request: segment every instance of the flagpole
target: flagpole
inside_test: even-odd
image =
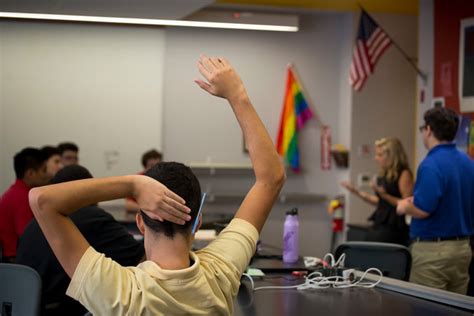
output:
[[[381,25],[381,24],[376,21],[364,8],[359,2],[358,5],[362,11],[367,13],[377,24],[384,33],[389,37],[391,41],[394,45],[400,52],[403,56],[415,70],[418,74],[423,80],[426,84],[427,79],[427,75],[418,68],[418,67],[408,55],[394,40],[389,34]]]
[[[310,98],[309,95],[303,85],[302,81],[301,81],[297,70],[295,65],[293,63],[289,63],[288,66],[293,72],[294,75],[300,86],[303,93],[306,97],[308,101],[309,105],[312,109],[316,120],[321,126],[326,126],[321,120],[319,115],[315,108],[313,103]]]

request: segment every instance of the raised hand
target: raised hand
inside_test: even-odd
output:
[[[141,210],[147,214],[150,218],[159,220],[161,221],[166,220],[174,223],[183,225],[187,221],[191,219],[190,214],[190,209],[185,205],[185,201],[179,196],[162,184],[154,179],[144,176],[138,176],[134,182],[134,196]]]
[[[235,100],[242,95],[246,95],[245,88],[241,79],[237,73],[226,59],[222,58],[211,58],[204,55],[201,55],[198,61],[198,67],[199,71],[206,81],[198,79],[194,81],[204,90],[213,95],[231,100]]]

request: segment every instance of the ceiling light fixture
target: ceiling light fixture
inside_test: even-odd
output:
[[[45,14],[37,13],[2,12],[0,13],[0,18],[25,19],[41,20],[60,21],[90,22],[95,23],[109,23],[122,24],[145,25],[167,26],[190,27],[212,28],[231,29],[250,30],[269,31],[292,32],[298,32],[298,26],[273,25],[263,24],[228,23],[218,22],[193,21],[179,20],[153,19],[131,18],[109,17],[74,15]]]

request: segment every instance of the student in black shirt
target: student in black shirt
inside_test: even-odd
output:
[[[70,280],[56,258],[44,236],[36,220],[34,218],[27,227],[21,237],[17,251],[16,263],[29,266],[36,270],[41,276],[43,285],[42,296],[42,312],[46,315],[84,315],[86,309],[78,302],[66,296],[65,293]],[[120,223],[115,220],[111,215],[96,205],[92,205],[83,208],[72,214],[70,218],[93,247],[124,266],[135,266],[144,259],[144,251],[143,244],[135,240]],[[88,170],[78,165],[70,165],[59,171],[52,180],[52,184],[82,179],[93,178]]]

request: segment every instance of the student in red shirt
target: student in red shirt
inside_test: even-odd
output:
[[[31,188],[47,184],[49,181],[46,165],[47,155],[41,150],[34,148],[25,148],[14,156],[14,167],[17,179],[3,195],[0,199],[0,244],[2,251],[3,262],[13,262],[15,258],[16,254],[17,243],[26,226],[33,217],[28,200],[28,193]]]

